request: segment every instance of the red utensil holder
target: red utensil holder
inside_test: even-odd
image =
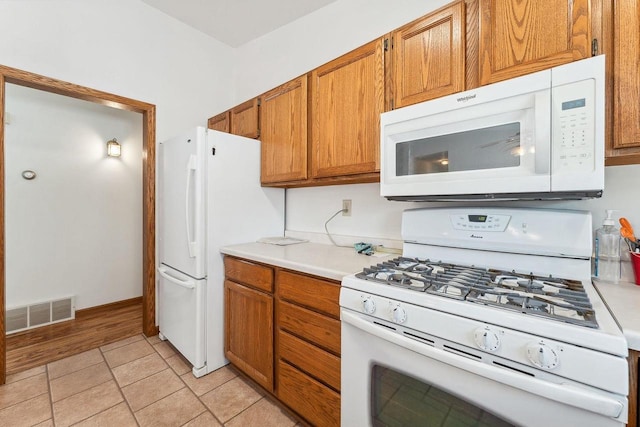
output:
[[[632,263],[636,285],[640,285],[640,253],[630,252],[631,263]]]

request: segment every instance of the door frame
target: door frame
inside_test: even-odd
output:
[[[141,113],[143,121],[142,159],[143,165],[143,274],[142,287],[143,323],[142,327],[144,335],[151,336],[157,334],[158,330],[155,320],[156,303],[155,280],[155,148],[156,137],[155,105],[131,99],[24,71],[0,65],[0,386],[6,382],[6,329],[5,308],[5,221],[4,198],[4,180],[5,172],[4,145],[5,85],[10,83],[87,101],[115,108]]]

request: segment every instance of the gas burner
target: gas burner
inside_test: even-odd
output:
[[[399,257],[362,270],[356,277],[384,284],[471,302],[542,317],[592,328],[598,327],[592,306],[581,282],[549,276],[545,277],[532,274],[481,268],[416,258]]]

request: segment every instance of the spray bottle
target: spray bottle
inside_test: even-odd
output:
[[[606,217],[601,228],[597,229],[595,235],[595,255],[594,276],[602,280],[618,283],[620,276],[620,234],[619,229],[615,227],[615,222],[612,217],[613,210],[606,210]]]

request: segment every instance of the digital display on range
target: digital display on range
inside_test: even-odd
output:
[[[483,223],[486,222],[487,218],[487,215],[468,215],[468,218],[469,222]]]
[[[562,103],[562,111],[577,108],[585,107],[586,103],[585,97],[580,99],[573,100],[571,101],[567,101]]]

